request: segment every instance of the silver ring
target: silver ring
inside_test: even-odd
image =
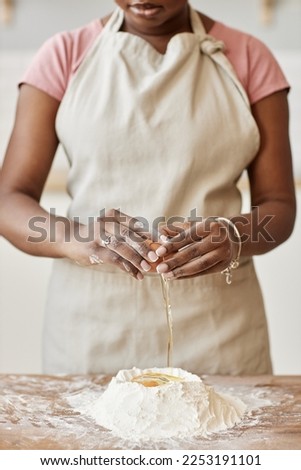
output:
[[[89,260],[91,265],[96,265],[101,264],[104,262],[96,255],[94,254],[89,256]]]
[[[102,244],[105,248],[106,247],[111,243],[112,236],[110,235],[105,238],[107,239],[102,240]]]

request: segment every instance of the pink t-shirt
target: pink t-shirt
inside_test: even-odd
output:
[[[20,84],[27,83],[45,92],[59,101],[62,100],[70,78],[74,75],[89,49],[103,29],[101,21],[97,19],[80,28],[69,32],[58,33],[46,41],[39,50],[22,78]],[[225,45],[225,53],[234,68],[239,79],[247,93],[251,104],[277,91],[289,89],[289,85],[279,65],[271,52],[261,41],[250,35],[225,25],[219,22],[215,22],[209,34],[219,40],[223,41]]]

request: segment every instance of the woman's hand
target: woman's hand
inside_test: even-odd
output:
[[[175,279],[188,278],[206,274],[220,272],[227,268],[233,260],[237,257],[238,251],[238,241],[231,227],[227,224],[221,221],[217,221],[212,218],[208,218],[201,222],[193,223],[187,223],[172,229],[164,227],[162,231],[162,235],[163,245],[156,250],[157,256],[164,257],[164,261],[157,265],[157,272],[164,275],[166,279]]]
[[[76,262],[77,264],[85,266],[103,264],[111,264],[126,272],[139,280],[143,279],[145,273],[151,271],[155,271],[156,263],[159,258],[155,251],[159,245],[153,242],[149,233],[143,231],[143,228],[138,220],[123,213],[112,208],[94,222],[87,225],[73,225],[68,236],[70,243],[64,240],[66,233],[62,239],[63,255]]]

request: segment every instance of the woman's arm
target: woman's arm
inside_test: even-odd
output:
[[[265,253],[283,243],[291,234],[294,226],[296,206],[291,153],[288,128],[289,117],[286,91],[281,91],[261,100],[253,106],[252,111],[261,135],[261,143],[259,152],[247,170],[249,174],[252,210],[246,214],[229,214],[229,218],[234,222],[241,235],[243,256],[251,256]],[[169,255],[168,259],[159,265],[157,270],[162,273],[168,273],[167,277],[172,278],[188,277],[215,272],[219,272],[227,267],[237,254],[238,245],[232,232],[226,231],[224,223],[205,221],[194,226],[187,228],[176,237],[163,244],[157,251],[160,256]],[[186,246],[185,250],[177,251]]]
[[[80,226],[67,218],[51,215],[41,207],[39,202],[58,144],[58,140],[55,130],[55,121],[59,102],[45,93],[29,85],[22,85],[17,107],[15,123],[0,175],[0,234],[21,250],[32,255],[57,258],[65,257],[83,265],[106,263],[114,264],[124,271],[139,279],[143,279],[143,273],[151,269],[151,263],[157,260],[148,237],[140,237],[139,233],[129,236],[134,223],[131,218],[112,210],[106,216],[109,221],[98,219],[93,226]],[[36,227],[42,225],[42,233],[37,233]],[[122,234],[122,239],[117,239],[115,234]],[[103,243],[103,236],[108,243]]]
[[[286,90],[274,94],[260,101],[253,106],[252,111],[260,132],[261,140],[261,145],[257,156],[248,168],[250,186],[252,211],[250,215],[244,215],[250,224],[244,226],[237,221],[237,227],[246,241],[243,245],[243,255],[258,255],[268,252],[282,243],[292,234],[296,213],[296,203],[292,164],[292,160],[289,136],[289,114]]]
[[[27,241],[29,236],[36,236],[36,233],[29,231],[29,220],[33,217],[44,217],[48,220],[49,214],[38,204],[58,145],[58,141],[55,131],[55,119],[60,102],[31,86],[23,85],[20,91],[17,107],[15,122],[0,175],[0,234],[21,250],[34,255],[57,257],[62,256],[56,243],[50,244],[48,240],[34,244]]]

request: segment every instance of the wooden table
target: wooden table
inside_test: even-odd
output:
[[[213,386],[217,390],[240,397],[247,405],[247,412],[240,424],[232,429],[201,439],[170,440],[155,442],[127,442],[115,437],[108,431],[96,424],[83,410],[83,405],[93,402],[104,390],[110,377],[100,376],[44,376],[22,375],[0,375],[0,449],[74,449],[88,450],[93,449],[187,449],[216,450],[283,449],[301,449],[301,376],[215,377],[207,376],[203,378],[204,382]]]

